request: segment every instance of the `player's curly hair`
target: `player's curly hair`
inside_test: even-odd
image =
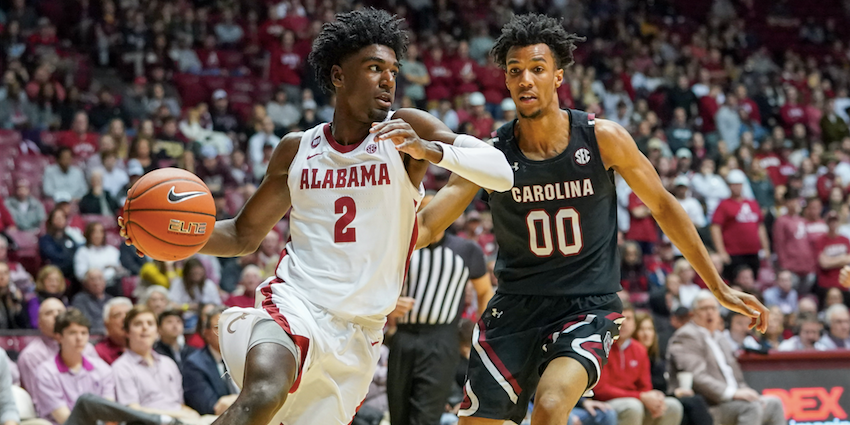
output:
[[[557,68],[562,69],[572,65],[574,61],[573,52],[576,48],[576,43],[585,41],[586,38],[567,32],[563,24],[563,19],[558,19],[541,14],[530,13],[521,15],[515,15],[502,29],[502,33],[496,41],[490,52],[496,63],[501,68],[506,69],[507,53],[513,47],[520,47],[538,44],[544,44],[548,45],[554,57]]]
[[[338,65],[348,56],[355,53],[364,47],[375,44],[386,46],[394,50],[398,60],[402,60],[407,50],[409,39],[403,20],[385,11],[372,8],[366,8],[336,15],[336,21],[324,24],[320,33],[313,43],[312,50],[308,57],[309,64],[315,69],[317,80],[322,88],[329,93],[334,93],[334,87],[331,80],[331,70],[334,65]]]

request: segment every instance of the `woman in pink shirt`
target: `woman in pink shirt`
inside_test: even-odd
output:
[[[177,419],[196,420],[200,417],[197,412],[184,405],[182,382],[182,376],[173,360],[154,351],[153,347],[158,334],[157,321],[153,312],[144,305],[137,305],[127,313],[124,324],[128,342],[127,349],[112,365],[116,383],[116,398],[118,402],[140,411],[170,416]]]

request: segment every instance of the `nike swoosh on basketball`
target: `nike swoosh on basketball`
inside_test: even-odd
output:
[[[177,203],[196,197],[204,195],[207,192],[199,191],[194,191],[179,193],[175,193],[175,186],[172,186],[168,193],[168,201],[172,203]]]

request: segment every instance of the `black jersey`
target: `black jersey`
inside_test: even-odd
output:
[[[499,248],[495,271],[499,281],[498,292],[510,294],[565,296],[582,296],[614,293],[621,290],[619,253],[617,247],[617,201],[612,171],[606,170],[600,155],[594,129],[594,116],[581,111],[568,110],[571,128],[569,144],[559,156],[540,161],[529,160],[520,150],[514,134],[515,121],[500,127],[494,146],[504,153],[515,172],[514,187],[509,191],[491,194],[490,201],[495,235]]]

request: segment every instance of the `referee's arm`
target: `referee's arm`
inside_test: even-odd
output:
[[[494,293],[489,274],[489,272],[480,277],[470,280],[477,294],[479,317],[482,315]]]

